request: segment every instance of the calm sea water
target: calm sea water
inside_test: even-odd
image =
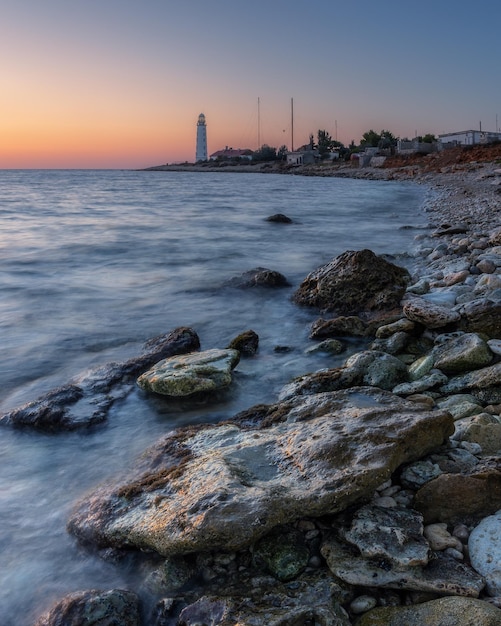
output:
[[[420,210],[427,190],[408,183],[380,182],[258,174],[106,171],[0,171],[0,332],[2,355],[0,362],[0,413],[26,402],[92,367],[138,354],[143,341],[186,324],[198,332],[203,348],[225,347],[236,334],[251,328],[261,337],[258,356],[240,362],[231,393],[223,403],[185,413],[135,391],[113,409],[106,424],[93,431],[54,435],[0,428],[0,622],[5,626],[23,626],[56,598],[79,589],[135,586],[134,574],[84,552],[64,530],[72,503],[104,480],[128,469],[142,450],[173,427],[199,421],[216,421],[259,402],[272,402],[281,386],[297,374],[340,364],[347,356],[306,355],[309,325],[316,315],[289,302],[292,292],[309,272],[347,249],[369,248],[378,253],[398,253],[412,248],[414,235],[426,222]],[[293,286],[277,290],[238,290],[224,285],[227,280],[259,265],[282,272]],[[280,211],[295,220],[291,225],[271,224],[264,218]],[[290,346],[292,351],[285,354],[273,352],[276,345]],[[348,354],[360,347],[349,343]]]

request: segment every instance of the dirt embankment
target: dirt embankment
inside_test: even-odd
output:
[[[447,168],[455,169],[456,168],[460,169],[466,165],[474,163],[499,162],[501,167],[501,142],[492,144],[468,146],[460,146],[443,150],[439,152],[426,155],[421,154],[407,155],[396,155],[387,158],[382,168],[399,168],[413,166],[417,166],[424,172],[439,172]]]

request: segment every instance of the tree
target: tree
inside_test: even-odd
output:
[[[375,147],[384,148],[394,146],[396,143],[396,138],[391,132],[387,130],[382,130],[379,134],[372,129],[363,134],[363,137],[360,143],[361,147]]]
[[[276,148],[270,146],[266,144],[263,144],[260,149],[253,153],[253,161],[258,162],[269,161],[273,161],[277,159],[277,155]]]
[[[328,154],[332,152],[334,148],[338,147],[342,147],[342,143],[333,140],[329,133],[325,130],[318,130],[317,136],[318,140],[318,149],[319,155],[321,159],[325,159]]]
[[[437,137],[436,139],[435,135],[431,134],[428,133],[421,138],[421,141],[424,143],[433,143],[437,141]]]
[[[287,154],[288,150],[286,145],[282,145],[278,150],[276,155],[278,160],[280,160],[285,161],[287,158]]]
[[[364,148],[367,147],[377,147],[379,142],[382,136],[371,129],[363,134],[362,139],[359,145]]]

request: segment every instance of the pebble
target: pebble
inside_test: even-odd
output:
[[[355,614],[359,614],[364,613],[374,608],[377,604],[377,600],[373,596],[365,595],[361,595],[354,599],[350,604],[350,608],[351,612]]]

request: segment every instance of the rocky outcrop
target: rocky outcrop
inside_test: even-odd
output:
[[[148,465],[126,483],[92,494],[77,506],[69,523],[69,530],[81,540],[100,546],[129,547],[154,550],[160,554],[167,555],[222,549],[233,550],[248,546],[277,526],[306,515],[316,517],[342,510],[372,495],[375,488],[402,464],[419,458],[441,444],[452,431],[452,418],[448,412],[427,409],[375,388],[360,387],[345,391],[300,397],[274,405],[256,407],[223,424],[180,430],[165,438],[148,453]]]
[[[294,300],[297,304],[319,308],[324,311],[334,311],[340,315],[357,315],[398,308],[410,276],[406,269],[397,266],[376,255],[371,251],[366,249],[359,251],[347,251],[308,275],[294,294]]]
[[[89,427],[104,422],[111,407],[117,399],[122,398],[132,390],[136,377],[155,363],[171,355],[187,353],[199,349],[200,343],[197,335],[191,328],[181,327],[167,334],[148,341],[144,346],[142,354],[123,362],[113,362],[87,372],[74,381],[63,387],[51,391],[36,400],[5,414],[0,417],[0,424],[32,428],[49,431],[72,430]]]

